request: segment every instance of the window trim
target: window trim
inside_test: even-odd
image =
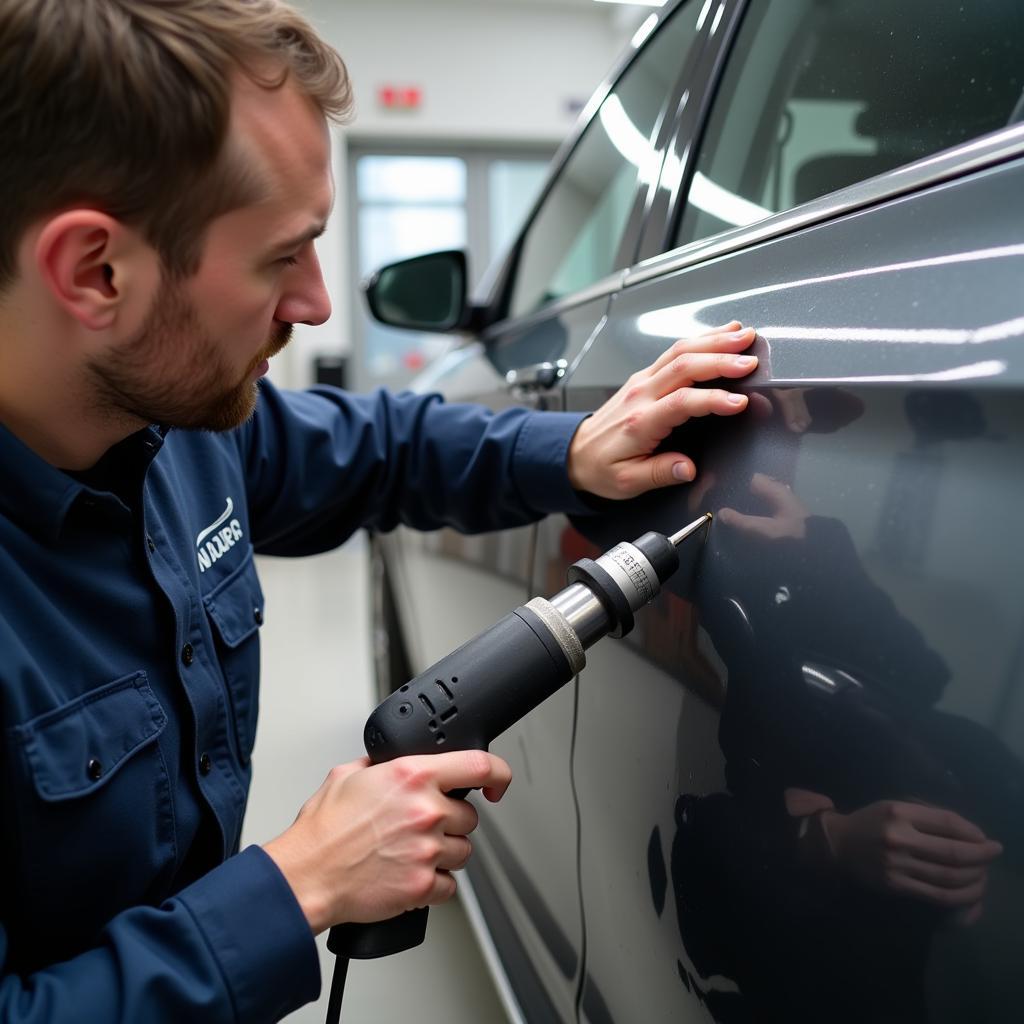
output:
[[[738,227],[694,242],[640,262],[626,272],[623,284],[625,288],[767,241],[894,199],[1024,156],[1024,124],[1015,124],[854,184],[750,225]]]
[[[508,310],[525,240],[538,214],[585,133],[597,116],[602,105],[657,33],[662,30],[680,6],[702,0],[675,0],[656,13],[657,22],[640,43],[630,42],[605,77],[595,89],[579,116],[576,123],[552,158],[550,171],[505,260],[490,273],[485,274],[476,292],[480,299],[472,304],[484,310],[482,333],[493,336],[496,325],[513,325],[543,319],[542,314],[576,305],[580,302],[616,290],[627,267],[618,268],[604,278],[529,313],[508,317]],[[688,58],[681,67],[660,111],[655,146],[662,165],[668,148],[675,138],[678,116],[678,100],[687,76],[704,56],[707,27],[700,31]],[[634,189],[633,200],[617,253],[627,244],[632,251],[629,264],[635,261],[650,212],[655,185],[638,183]]]
[[[663,255],[671,241],[676,217],[681,208],[679,199],[687,195],[696,154],[699,150],[739,26],[748,8],[747,0],[716,0],[722,16],[717,11],[703,28],[704,34],[698,59],[692,67],[691,81],[692,91],[685,106],[681,108],[682,90],[678,93],[672,127],[665,142],[660,176],[653,194],[637,247],[635,262]],[[680,168],[679,176],[669,176],[669,171],[673,163]],[[668,153],[672,154],[673,160],[665,159]],[[717,22],[717,32],[711,32]]]

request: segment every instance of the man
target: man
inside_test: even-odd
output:
[[[451,898],[478,817],[471,804],[444,795],[471,786],[498,800],[510,780],[507,764],[483,752],[454,752],[371,767],[361,760],[335,768],[289,829],[264,847],[238,851],[257,711],[258,631],[264,608],[251,552],[300,555],[335,547],[360,526],[484,529],[531,521],[549,511],[588,511],[582,492],[619,499],[695,476],[687,456],[653,451],[688,416],[740,412],[746,397],[691,384],[750,372],[757,360],[738,356],[754,338],[737,325],[676,345],[589,419],[445,405],[435,396],[351,396],[329,388],[288,395],[258,381],[296,323],[321,324],[331,311],[313,247],[333,203],[326,118],[343,116],[350,104],[345,67],[299,16],[275,0],[0,0],[0,180],[5,207],[0,223],[0,662],[2,873],[0,877],[0,1018],[6,1020],[271,1021],[318,995],[319,976],[313,936],[339,921],[372,921]]]

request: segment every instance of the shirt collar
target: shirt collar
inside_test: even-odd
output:
[[[97,497],[99,493],[67,473],[53,466],[34,452],[0,423],[0,465],[3,475],[3,483],[0,487],[0,512],[23,527],[29,533],[48,543],[56,543],[69,511],[82,495]],[[137,445],[143,460],[143,472],[162,446],[166,428],[150,426],[125,439],[130,444]]]

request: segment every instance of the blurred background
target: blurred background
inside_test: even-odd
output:
[[[621,3],[591,0],[291,0],[341,53],[351,74],[356,104],[352,123],[333,130],[335,208],[318,248],[334,310],[323,327],[297,326],[293,341],[273,362],[270,377],[282,387],[304,387],[320,380],[359,390],[402,387],[455,339],[390,330],[370,321],[357,285],[370,271],[388,261],[443,248],[467,248],[473,286],[508,245],[543,183],[548,163],[598,84],[660,3]],[[360,534],[335,553],[304,559],[257,559],[266,599],[260,720],[243,845],[264,842],[286,829],[333,765],[362,755],[362,726],[373,704],[366,539]],[[474,906],[464,898],[432,911],[425,945],[386,960],[352,963],[341,1020],[346,1024],[501,1024],[511,1019],[470,926]],[[323,981],[321,999],[287,1018],[291,1024],[313,1024],[324,1021],[333,960],[319,939]]]
[[[452,342],[450,338],[392,330],[369,321],[357,284],[382,263],[427,251],[463,247],[469,251],[472,286],[509,244],[542,185],[550,158],[573,125],[582,107],[634,34],[663,2],[622,3],[606,0],[300,0],[292,0],[344,57],[355,89],[355,115],[350,125],[334,129],[335,209],[318,248],[335,309],[329,322],[320,328],[297,327],[292,345],[274,361],[270,377],[280,385],[302,387],[318,379],[364,390],[380,385],[399,388]]]

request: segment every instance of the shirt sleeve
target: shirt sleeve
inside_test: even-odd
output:
[[[254,418],[236,434],[245,466],[254,543],[260,553],[302,555],[334,547],[362,526],[388,531],[401,523],[421,530],[449,526],[468,533],[524,525],[552,512],[587,514],[594,510],[569,484],[566,468],[568,446],[584,414],[544,413],[515,408],[496,413],[478,405],[446,403],[437,395],[374,393],[360,396],[325,386],[302,392],[281,392],[265,382]]]
[[[158,907],[136,907],[114,917],[98,937],[96,946],[69,960],[25,976],[10,971],[6,931],[0,925],[0,1020],[13,1024],[78,1022],[84,1019],[120,1024],[178,1024],[182,1021],[202,1021],[206,1024],[269,1024],[319,996],[320,982],[318,958],[312,933],[285,879],[263,849],[253,846],[236,855]]]

